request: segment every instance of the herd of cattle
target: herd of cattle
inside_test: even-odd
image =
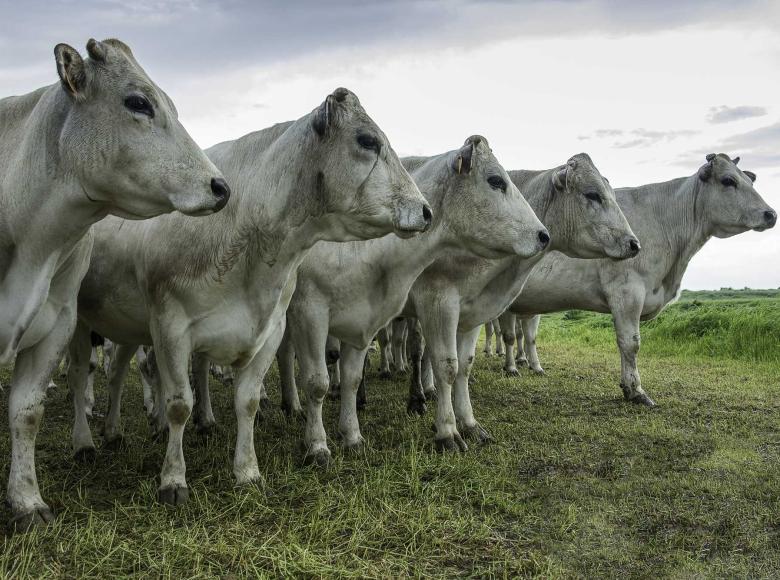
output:
[[[237,439],[233,467],[238,484],[260,479],[253,435],[256,412],[267,400],[262,380],[276,356],[279,362],[284,410],[305,415],[305,455],[311,462],[326,464],[330,456],[321,410],[331,382],[340,384],[339,432],[346,448],[363,445],[358,416],[366,355],[377,335],[384,351],[407,340],[411,378],[408,411],[422,414],[435,389],[435,446],[441,450],[467,450],[465,439],[489,440],[489,432],[476,420],[469,395],[469,375],[482,325],[500,318],[508,372],[517,373],[514,352],[516,316],[520,316],[531,366],[541,372],[534,346],[536,314],[576,308],[612,313],[622,360],[621,386],[627,400],[652,406],[636,372],[640,321],[657,315],[677,294],[688,262],[709,238],[774,227],[777,216],[754,189],[755,174],[738,169],[738,159],[712,153],[693,175],[663,183],[613,190],[586,153],[575,155],[559,166],[544,171],[505,171],[483,136],[470,136],[461,147],[435,156],[400,159],[352,92],[338,88],[309,114],[201,151],[178,121],[174,104],[141,68],[126,45],[114,39],[87,43],[87,59],[67,44],[54,49],[59,82],[22,96],[0,99],[0,250],[1,286],[0,364],[15,363],[8,404],[12,455],[6,495],[15,530],[50,521],[53,517],[38,488],[34,450],[49,380],[67,349],[68,379],[75,407],[73,442],[77,456],[96,452],[87,417],[91,414],[90,367],[97,335],[112,342],[105,444],[121,440],[120,401],[129,364],[136,353],[144,377],[146,406],[155,431],[168,434],[158,500],[177,506],[188,499],[182,436],[191,413],[199,430],[215,424],[207,385],[210,366],[234,370]],[[305,392],[302,405],[295,383],[295,360]],[[395,366],[407,365],[405,348],[397,347]],[[328,365],[338,358],[338,378],[331,380]]]

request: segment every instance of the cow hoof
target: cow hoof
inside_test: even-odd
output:
[[[461,436],[456,432],[455,434],[442,438],[435,438],[434,441],[436,450],[441,453],[465,452],[468,450],[468,446]]]
[[[485,350],[483,353],[485,357],[492,357],[492,352]]]
[[[211,420],[207,421],[195,421],[195,429],[198,435],[205,437],[213,435],[217,430],[217,424],[215,420]]]
[[[344,450],[350,453],[360,453],[364,451],[366,447],[365,439],[361,436],[357,440],[349,441],[344,441],[343,446]]]
[[[426,400],[429,401],[437,401],[437,392],[435,387],[433,387],[428,390],[424,391],[424,395]]]
[[[542,376],[546,374],[543,368],[541,367],[531,367],[531,371],[537,375]]]
[[[331,458],[331,452],[327,449],[320,449],[307,452],[304,458],[304,464],[320,468],[326,468],[330,464]]]
[[[391,372],[387,370],[383,370],[379,372],[378,377],[381,379],[387,380],[392,379],[393,376]]]
[[[628,399],[632,403],[649,407],[655,407],[656,405],[654,401],[645,393],[639,393]]]
[[[54,515],[51,509],[47,506],[41,506],[28,511],[13,515],[8,524],[9,531],[13,533],[25,533],[35,528],[46,526],[54,520]]]
[[[516,359],[515,362],[516,365],[520,367],[525,367],[529,366],[528,360],[526,359]]]
[[[172,486],[159,489],[158,492],[158,502],[162,504],[173,506],[179,506],[185,504],[189,499],[190,493],[188,487]]]
[[[95,461],[97,453],[95,447],[83,447],[74,451],[74,458],[76,462],[83,463],[91,463]]]
[[[305,422],[306,417],[305,413],[301,407],[293,408],[286,405],[282,404],[281,408],[285,416],[289,421],[294,422]]]
[[[506,375],[515,377],[520,375],[519,370],[516,368],[512,368],[510,369],[504,368],[504,371]]]
[[[126,447],[126,442],[124,437],[121,433],[109,436],[104,436],[102,447],[107,450],[111,451],[115,451]]]
[[[427,409],[425,398],[419,398],[415,397],[408,400],[407,407],[407,413],[410,415],[415,415],[422,416],[426,413]]]
[[[478,422],[474,426],[464,426],[460,428],[460,431],[463,435],[464,439],[481,444],[486,444],[494,442],[495,440],[487,430],[482,427]]]

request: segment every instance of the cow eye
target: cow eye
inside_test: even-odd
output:
[[[723,186],[728,187],[735,187],[737,186],[737,182],[734,178],[730,176],[727,176],[722,178],[721,182]]]
[[[153,119],[155,115],[154,110],[151,104],[147,98],[141,95],[131,95],[125,98],[124,103],[125,107],[134,113],[143,114]]]
[[[370,150],[379,151],[379,143],[377,139],[373,136],[365,134],[362,134],[357,137],[357,141],[360,146],[365,149]]]
[[[585,197],[589,200],[600,204],[602,203],[602,199],[598,192],[588,192],[586,194],[585,192]]]
[[[495,189],[499,189],[503,192],[506,192],[507,185],[505,181],[502,177],[498,176],[492,176],[487,179],[488,184]]]

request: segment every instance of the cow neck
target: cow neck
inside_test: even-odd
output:
[[[75,172],[64,166],[59,150],[60,136],[71,104],[57,84],[45,91],[36,105],[25,119],[25,137],[15,161],[9,169],[4,181],[9,190],[3,202],[6,207],[12,206],[13,220],[5,219],[5,227],[9,229],[17,251],[26,253],[22,257],[30,268],[52,261],[53,257],[67,254],[89,230],[92,225],[109,214],[105,204],[91,200]]]
[[[225,209],[215,216],[219,222],[217,229],[226,233],[219,242],[220,249],[216,254],[216,267],[219,278],[234,269],[253,270],[256,264],[264,264],[270,268],[282,268],[291,261],[302,259],[302,254],[320,238],[322,230],[327,227],[328,213],[321,203],[319,176],[306,145],[313,142],[309,134],[308,121],[305,117],[292,124],[250,163],[241,163],[240,159],[247,152],[235,152],[240,161],[231,165],[235,172],[227,172],[226,176],[235,193]],[[253,147],[251,143],[242,143],[241,148]]]
[[[673,258],[665,280],[678,285],[690,261],[711,237],[711,233],[702,215],[701,182],[697,175],[678,179],[662,184],[664,195],[654,195],[652,201],[654,213],[657,217],[657,226],[662,235],[668,250],[665,256]]]

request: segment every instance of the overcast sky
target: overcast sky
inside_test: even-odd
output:
[[[320,0],[267,2],[191,0],[28,0],[21,2],[0,1],[0,96],[21,94],[57,80],[52,47],[64,41],[83,51],[88,38],[118,37],[129,44],[148,73],[176,102],[182,121],[202,147],[305,114],[338,85],[353,89],[400,154],[434,154],[457,147],[474,132],[485,136],[507,169],[553,167],[579,151],[587,151],[614,186],[635,185],[693,174],[710,151],[742,156],[741,167],[758,173],[757,189],[776,210],[780,203],[780,2],[659,0],[652,2],[562,0],[558,1]],[[780,287],[780,228],[762,234],[751,232],[726,240],[711,240],[694,259],[682,284],[687,288]]]

